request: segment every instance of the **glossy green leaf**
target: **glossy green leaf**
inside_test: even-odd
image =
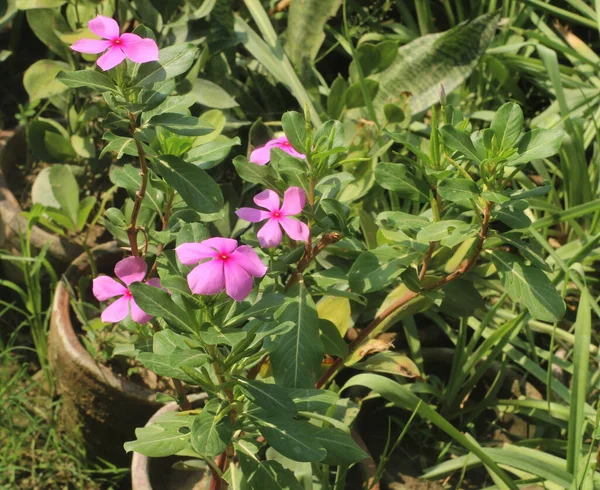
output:
[[[459,130],[450,125],[446,125],[439,129],[442,135],[444,143],[450,150],[460,152],[458,153],[469,160],[481,163],[481,159],[477,152],[469,135],[467,132]]]
[[[507,102],[497,110],[491,123],[491,128],[494,132],[497,139],[497,143],[502,150],[513,148],[518,140],[523,128],[524,117],[521,107],[517,104],[513,102]]]
[[[442,198],[452,202],[456,202],[467,201],[471,199],[476,199],[480,192],[480,189],[474,181],[464,178],[456,178],[454,179],[448,179],[441,182],[438,187],[438,192]]]
[[[309,422],[305,421],[300,421],[285,415],[280,415],[268,413],[260,413],[260,416],[252,415],[251,418],[261,434],[270,445],[281,454],[295,461],[303,461],[307,462],[324,460],[327,454],[326,450],[320,442],[314,438]]]
[[[193,448],[199,454],[204,457],[215,457],[225,451],[232,438],[234,428],[230,421],[229,414],[216,414],[216,407],[209,405],[203,409],[199,415],[197,415],[193,423],[190,440]],[[213,405],[218,406],[218,399],[216,404]]]
[[[193,65],[198,50],[199,49],[191,44],[178,44],[164,48],[159,51],[159,61],[141,64],[136,77],[136,86],[150,88],[156,83],[171,79],[186,72]]]
[[[43,99],[57,95],[67,90],[66,86],[56,79],[56,75],[63,70],[69,70],[69,64],[60,61],[50,60],[39,60],[28,67],[23,76],[23,84],[28,94],[31,101]]]
[[[73,71],[69,72],[61,71],[56,75],[56,79],[68,87],[73,88],[77,88],[84,87],[93,89],[101,92],[118,90],[115,84],[107,75],[100,72],[91,70],[81,70],[79,71]]]
[[[185,136],[200,136],[210,134],[214,129],[213,127],[203,122],[198,117],[175,113],[166,112],[156,115],[150,119],[149,124],[162,127],[174,133]]]
[[[303,115],[295,111],[288,111],[282,115],[282,127],[291,145],[300,153],[305,153],[307,137],[306,127],[306,123]]]
[[[222,87],[208,80],[202,79],[196,79],[193,83],[193,88],[192,92],[195,98],[196,102],[204,106],[219,109],[228,109],[239,106],[233,97],[226,92]]]
[[[385,189],[395,191],[402,197],[421,202],[429,202],[429,187],[425,182],[413,176],[406,165],[393,163],[379,162],[375,168],[375,178],[378,184]]]
[[[297,413],[297,409],[294,403],[284,389],[274,384],[268,384],[263,382],[242,378],[236,378],[238,385],[247,397],[259,406],[269,411],[282,414],[293,416]]]
[[[49,179],[53,194],[60,206],[60,209],[68,216],[72,223],[76,226],[78,222],[79,204],[79,187],[70,167],[63,165],[52,165],[49,175]]]
[[[319,336],[318,317],[315,305],[305,286],[301,282],[297,295],[293,298],[276,313],[275,318],[279,323],[289,321],[295,323],[295,328],[284,334],[279,336],[273,341],[275,348],[270,357],[274,376],[278,384],[285,386],[299,388],[311,388],[317,380],[324,354],[324,348]]]
[[[362,88],[360,82],[356,82],[347,89],[345,99],[346,107],[349,109],[364,107],[367,103],[364,98]],[[379,83],[371,79],[365,79],[364,82],[368,98],[372,101],[377,95],[379,88]]]
[[[207,214],[219,212],[224,204],[223,195],[219,186],[208,174],[198,167],[172,155],[163,155],[161,158],[161,163],[157,163],[154,167],[157,171],[165,180],[170,185],[176,190],[190,207],[198,212]]]
[[[525,306],[533,317],[543,321],[555,322],[560,320],[565,312],[565,303],[543,271],[533,266],[527,266],[520,257],[505,252],[497,251],[492,254],[492,258],[506,291],[512,300]]]

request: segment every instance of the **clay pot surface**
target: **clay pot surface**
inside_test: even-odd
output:
[[[132,490],[204,490],[210,478],[210,472],[201,470],[195,471],[172,469],[172,465],[182,458],[175,457],[159,458],[151,458],[134,452],[131,467]],[[178,411],[179,407],[174,401],[166,404],[155,413],[147,423],[146,427],[151,425],[165,413]],[[202,406],[207,397],[205,393],[188,395],[188,399],[196,406]]]
[[[27,231],[27,220],[22,214],[21,204],[10,189],[5,176],[12,172],[27,159],[27,146],[24,128],[20,128],[0,134],[0,247],[16,255],[20,255],[20,236]],[[83,252],[83,248],[67,239],[54,235],[37,226],[33,226],[31,234],[31,244],[36,252],[47,246],[47,257],[50,263],[55,267],[58,274],[62,273],[71,262]]]
[[[128,465],[129,457],[123,448],[124,443],[135,438],[134,429],[143,425],[161,405],[156,401],[154,392],[116,373],[110,368],[95,361],[80,341],[79,330],[70,306],[69,288],[63,279],[58,285],[55,294],[48,343],[48,352],[50,365],[57,379],[57,389],[62,396],[61,419],[64,430],[80,435],[91,457],[101,457],[118,465]],[[94,251],[99,271],[111,273],[115,263],[123,257],[123,252],[117,248],[115,241],[98,247]],[[90,273],[89,263],[85,254],[75,260],[64,275],[69,284],[75,284],[80,277]]]

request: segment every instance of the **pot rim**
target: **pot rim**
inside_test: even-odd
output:
[[[66,280],[79,275],[88,267],[88,256],[84,253],[72,262],[62,280],[58,283],[55,293],[51,318],[51,330],[55,331],[56,336],[65,352],[81,370],[100,383],[105,384],[116,390],[126,393],[133,398],[155,403],[156,393],[150,389],[137,384],[125,377],[118,377],[111,368],[96,362],[82,344],[71,320],[71,313],[69,288],[64,284]],[[120,251],[115,241],[95,247],[91,252],[95,255],[104,255],[115,254]]]
[[[153,458],[143,455],[134,451],[133,453],[131,467],[131,481],[133,490],[153,490],[150,478],[149,467],[150,469],[150,462]],[[176,402],[169,402],[161,407],[148,421],[144,427],[148,427],[152,424],[165,413],[177,411],[179,407]],[[190,402],[205,401],[208,397],[207,393],[188,394],[188,399]]]

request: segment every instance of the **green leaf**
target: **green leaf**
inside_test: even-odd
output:
[[[16,6],[19,10],[38,9],[47,9],[59,7],[67,3],[67,0],[16,0]]]
[[[319,325],[321,333],[320,337],[323,344],[325,353],[331,356],[345,358],[348,354],[348,347],[336,325],[331,321],[320,318]],[[346,297],[341,299],[347,301]]]
[[[216,415],[215,411],[212,406],[206,406],[196,417],[192,426],[191,439],[191,443],[194,450],[204,457],[214,457],[224,452],[232,437],[234,428],[229,419],[229,414],[222,414]],[[219,406],[217,401],[215,405]]]
[[[497,219],[514,229],[528,228],[531,224],[531,220],[524,212],[528,205],[525,201],[509,201],[495,208],[492,213],[492,218]]]
[[[278,180],[274,168],[270,165],[259,165],[249,162],[247,158],[242,156],[238,156],[233,161],[233,163],[239,176],[247,182],[259,184],[267,188],[271,188],[275,186],[275,182]]]
[[[360,82],[356,82],[350,86],[346,92],[345,102],[348,109],[364,107],[367,103],[364,98],[362,88]],[[365,79],[364,82],[367,94],[370,100],[374,100],[379,90],[379,83],[372,79]]]
[[[173,301],[168,292],[163,289],[140,283],[132,283],[129,287],[138,306],[145,312],[151,315],[162,318],[172,326],[180,331],[185,332],[193,331],[192,327],[186,321],[188,317],[185,311]]]
[[[433,242],[442,240],[448,237],[456,230],[464,230],[468,229],[470,225],[460,220],[446,220],[432,223],[420,230],[417,234],[417,240],[423,242]]]
[[[252,490],[304,490],[304,488],[296,479],[293,472],[285,468],[277,461],[260,461],[256,455],[259,451],[260,447],[247,440],[238,440],[234,444],[238,457],[241,470]]]
[[[295,111],[288,111],[282,115],[282,127],[291,145],[300,153],[305,153],[306,149],[307,134],[306,129],[306,123],[303,115]]]
[[[535,159],[547,158],[558,153],[564,133],[560,128],[550,129],[543,129],[537,128],[528,132],[519,140],[517,148],[519,154],[508,161],[509,165],[514,165],[527,163]]]
[[[492,254],[492,260],[495,265],[507,293],[513,301],[525,305],[533,317],[543,321],[554,322],[559,321],[565,313],[565,303],[544,272],[536,267],[525,265],[522,258],[505,252],[497,251]]]
[[[191,44],[178,44],[164,48],[159,51],[159,61],[141,64],[136,77],[136,87],[142,87],[151,88],[155,83],[171,79],[186,72],[193,65],[198,50],[199,49]]]
[[[144,365],[145,367],[159,376],[178,379],[188,383],[194,383],[194,380],[184,372],[181,368],[174,366],[170,356],[166,355],[157,354],[149,352],[141,352],[137,357],[137,361]]]
[[[208,134],[214,131],[213,127],[203,122],[196,117],[192,116],[175,113],[168,113],[162,113],[152,117],[148,123],[151,124],[162,127],[174,133],[185,136],[200,136]]]
[[[325,38],[324,29],[329,18],[335,16],[342,0],[306,0],[301,2],[291,3],[288,14],[285,49],[292,63],[305,83],[310,82],[312,73],[312,65]]]
[[[576,474],[579,459],[583,456],[582,445],[586,421],[584,412],[588,390],[588,378],[590,362],[590,350],[591,340],[592,318],[589,293],[587,289],[582,292],[578,308],[576,320],[574,325],[575,341],[573,360],[573,379],[570,403],[570,411],[568,429],[567,462],[567,472]]]
[[[480,192],[479,188],[475,182],[469,179],[463,178],[456,178],[444,180],[438,185],[438,192],[442,198],[452,202],[459,202],[477,198]]]
[[[327,456],[323,461],[324,464],[335,465],[346,465],[367,459],[370,456],[362,450],[352,438],[349,434],[337,428],[331,427],[319,427],[311,426],[314,439],[320,443],[324,447],[327,452]]]
[[[413,176],[406,165],[393,163],[379,162],[375,168],[375,178],[379,185],[385,189],[396,191],[402,197],[416,201],[423,202],[429,202],[429,187],[425,182]]]
[[[153,353],[161,355],[167,355],[171,354],[177,350],[191,349],[186,342],[186,337],[185,337],[170,330],[162,330],[154,334],[152,338],[153,346]]]
[[[50,163],[63,163],[70,158],[74,157],[75,153],[71,145],[67,131],[60,124],[53,120],[43,118],[39,118],[30,122],[27,136],[29,148],[37,159]]]
[[[94,89],[100,92],[111,91],[116,91],[117,88],[113,81],[106,75],[100,72],[89,70],[81,70],[69,72],[61,71],[56,75],[56,79],[68,87],[73,88],[77,88],[84,87]]]
[[[172,155],[163,155],[161,158],[161,163],[157,163],[153,166],[159,174],[164,178],[166,182],[174,188],[191,208],[201,213],[207,214],[219,212],[224,204],[223,195],[219,186],[208,174],[198,167]]]
[[[395,278],[406,269],[417,256],[415,252],[401,253],[394,249],[386,245],[372,250],[361,253],[350,269],[348,276],[351,289],[356,292],[367,293],[377,291],[383,289],[392,283]]]
[[[193,83],[192,95],[194,95],[196,102],[204,106],[219,109],[230,109],[239,105],[232,96],[227,93],[222,87],[208,80],[202,79],[196,79]]]
[[[237,146],[241,144],[241,140],[237,136],[231,139],[220,135],[217,140],[205,143],[190,150],[185,157],[185,160],[196,165],[204,169],[208,169],[218,164],[229,155],[233,146]]]
[[[138,151],[137,146],[133,138],[127,137],[123,137],[119,136],[111,139],[108,143],[103,149],[100,155],[101,159],[107,152],[116,152],[116,159],[122,159],[123,155],[138,156]]]
[[[334,119],[339,119],[342,113],[346,100],[346,93],[349,87],[348,82],[339,74],[332,84],[327,101],[327,111],[330,117]]]
[[[386,120],[390,123],[402,123],[405,119],[405,114],[403,110],[398,106],[394,104],[386,104],[384,107],[384,113]]]
[[[69,64],[60,61],[48,60],[39,60],[31,65],[25,72],[23,76],[23,84],[28,94],[31,101],[45,99],[62,93],[68,89],[63,84],[56,80],[56,75],[62,70],[69,70]]]
[[[278,413],[293,416],[298,412],[296,406],[284,389],[274,384],[270,384],[243,378],[235,378],[240,388],[248,398],[258,405],[266,410]]]
[[[181,418],[180,428],[173,424],[166,427],[160,426],[160,421],[149,427],[140,428],[136,429],[136,440],[124,443],[124,448],[127,452],[134,451],[149,457],[164,457],[173,455],[189,446],[190,442],[190,427],[185,419]]]
[[[495,114],[491,124],[491,128],[495,133],[500,149],[504,150],[513,148],[519,137],[523,129],[524,116],[521,108],[518,104],[511,102],[507,102],[500,107]]]
[[[428,109],[440,101],[440,84],[448,94],[465,81],[485,51],[494,34],[499,16],[495,11],[468,22],[462,23],[445,32],[423,36],[399,48],[393,62],[383,71],[370,77],[379,83],[379,90],[374,100],[374,104],[378,118],[383,119],[383,109],[386,104],[397,103],[400,93],[409,92],[408,104],[411,113],[416,114]]]
[[[79,209],[79,187],[70,167],[65,165],[52,165],[49,175],[49,179],[53,194],[60,206],[60,208],[70,219],[74,226],[77,226]]]
[[[274,316],[279,323],[290,321],[295,324],[295,328],[288,332],[277,337],[273,342],[276,348],[270,357],[274,376],[277,384],[297,388],[311,388],[317,380],[324,354],[324,348],[319,336],[318,319],[316,307],[305,286],[300,283],[297,296],[290,300]]]
[[[182,0],[150,0],[150,2],[155,9],[159,12],[162,18],[164,24],[168,23],[173,15],[177,10]]]
[[[257,427],[260,433],[273,448],[283,455],[295,461],[307,462],[316,461],[321,461],[326,458],[327,453],[325,449],[319,441],[315,440],[309,422],[303,421],[299,421],[283,414],[279,415],[270,413],[261,413],[258,417],[254,411],[250,416],[253,422]]]
[[[388,351],[375,354],[358,363],[352,365],[353,368],[368,371],[397,375],[409,378],[421,377],[421,373],[415,363],[408,357],[397,352]]]
[[[71,32],[71,29],[61,12],[60,8],[36,8],[34,9],[28,9],[26,13],[27,22],[32,31],[42,42],[63,59],[70,59],[73,53],[66,44],[59,37],[61,33]]]
[[[480,159],[468,133],[457,129],[450,125],[444,125],[440,130],[444,143],[450,150],[459,152],[463,156],[469,160],[481,163],[481,159]]]
[[[81,231],[83,230],[91,212],[96,204],[97,200],[95,196],[87,196],[79,202],[79,206],[76,225],[78,230]]]
[[[446,433],[469,451],[482,462],[511,490],[518,490],[519,488],[512,480],[481,447],[474,439],[468,437],[457,429],[437,412],[434,408],[423,402],[418,396],[411,392],[408,385],[402,385],[388,378],[373,374],[360,374],[350,379],[344,386],[341,392],[353,386],[364,386],[369,388],[396,405],[406,410],[414,411]]]

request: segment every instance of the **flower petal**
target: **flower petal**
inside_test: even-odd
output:
[[[193,265],[197,264],[203,260],[209,258],[214,258],[218,256],[218,251],[217,251],[209,246],[205,245],[206,240],[200,243],[185,243],[176,247],[175,251],[180,262],[185,265]]]
[[[113,19],[102,15],[98,15],[97,17],[89,21],[88,24],[89,29],[95,34],[105,39],[114,39],[119,37],[120,33],[120,29],[118,23]]]
[[[229,238],[217,237],[204,240],[201,244],[208,246],[214,249],[220,253],[230,254],[237,248],[238,244],[237,240]]]
[[[280,199],[278,195],[275,191],[271,190],[265,190],[255,196],[254,199],[255,204],[270,211],[279,211],[280,207]]]
[[[93,293],[98,301],[105,301],[110,298],[117,296],[123,295],[127,292],[127,288],[110,277],[108,276],[98,276],[93,281]]]
[[[236,215],[240,218],[246,221],[254,223],[262,221],[269,218],[269,212],[253,208],[244,207],[240,208],[236,211]]]
[[[262,277],[267,273],[267,268],[253,249],[247,245],[239,246],[236,251],[232,253],[229,259],[241,267],[252,276],[257,277]]]
[[[253,285],[253,281],[248,272],[234,261],[225,261],[224,269],[226,293],[235,300],[241,302],[246,298],[252,289]]]
[[[291,146],[287,146],[284,148],[280,148],[284,151],[290,155],[297,158],[304,159],[306,158],[306,155],[298,152]]]
[[[137,304],[134,299],[131,299],[130,304],[131,312],[131,316],[134,321],[138,323],[143,324],[147,323],[154,317],[148,314],[141,309]]]
[[[84,39],[80,39],[71,45],[71,49],[78,52],[89,54],[97,54],[103,52],[112,46],[111,41],[106,40]]]
[[[123,296],[110,305],[102,312],[101,316],[101,320],[106,323],[115,323],[119,322],[128,316],[129,312],[129,304],[130,298]]]
[[[147,266],[144,260],[139,257],[132,256],[121,260],[116,265],[114,270],[116,275],[125,285],[129,285],[134,282],[142,282],[147,272]]]
[[[270,152],[271,148],[266,146],[257,148],[252,151],[250,155],[249,162],[259,165],[264,165],[270,161]]]
[[[146,284],[147,284],[154,287],[161,288],[161,283],[159,278],[152,278],[148,280],[147,279]]]
[[[277,246],[281,243],[282,239],[282,233],[279,224],[278,220],[274,219],[270,219],[257,233],[257,237],[262,248],[263,247],[273,247]]]
[[[97,61],[97,65],[104,71],[110,70],[125,60],[126,56],[124,52],[120,48],[112,46],[112,47],[108,49],[106,53],[100,57]]]
[[[189,287],[192,292],[196,294],[209,295],[217,294],[222,291],[225,285],[225,280],[223,268],[223,261],[219,260],[212,260],[201,264],[194,268],[187,277]]]
[[[295,215],[301,213],[305,205],[306,201],[306,195],[304,190],[298,187],[289,187],[285,192],[283,200],[283,204],[281,208],[281,213],[287,216]]]
[[[130,41],[126,40],[123,44],[122,48],[128,58],[137,63],[144,63],[152,61],[157,61],[159,58],[159,50],[155,41],[149,37],[144,39],[140,38],[136,41]],[[120,38],[122,39],[127,35],[125,34]],[[133,36],[133,34],[129,34],[129,36]]]
[[[294,240],[307,242],[309,240],[310,232],[308,226],[304,223],[295,219],[291,218],[282,218],[279,222],[285,231],[288,236]]]

